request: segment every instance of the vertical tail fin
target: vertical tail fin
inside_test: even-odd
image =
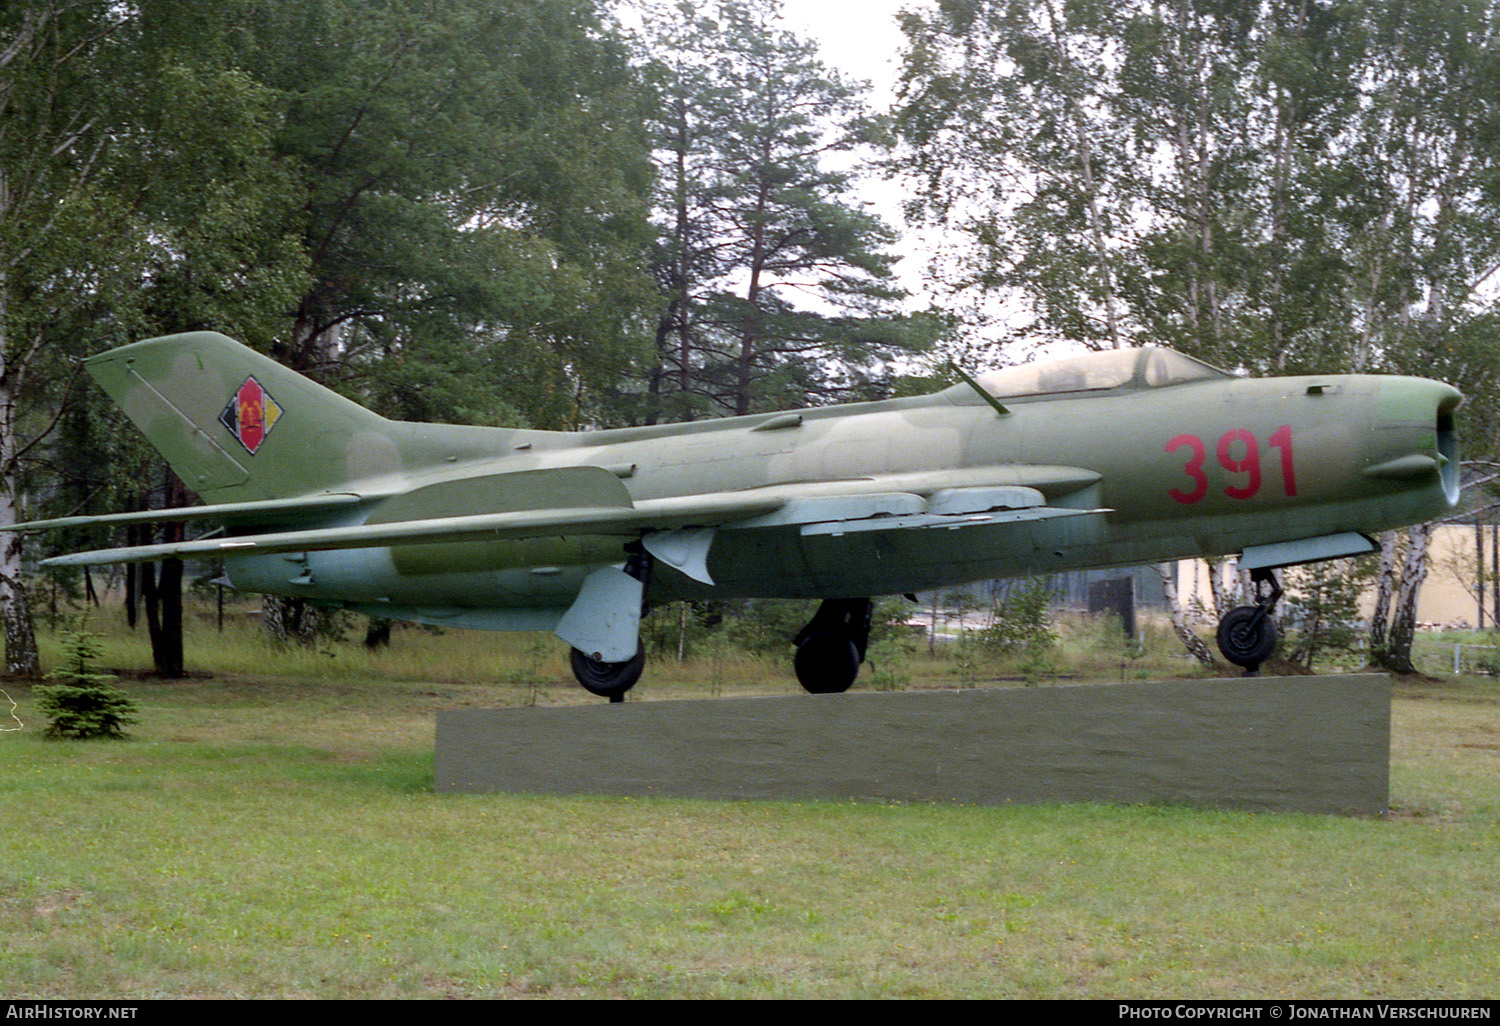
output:
[[[222,334],[197,332],[153,339],[112,350],[87,360],[87,370],[193,490],[212,502],[253,501],[334,489],[351,479],[398,468],[399,426]]]

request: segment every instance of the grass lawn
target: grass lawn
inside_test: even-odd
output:
[[[441,708],[583,701],[556,646],[523,638],[400,631],[389,654],[369,656],[355,643],[278,653],[236,620],[222,637],[203,621],[189,639],[190,662],[215,668],[185,681],[124,680],[142,708],[129,742],[46,742],[29,686],[1,681],[0,720],[17,729],[0,735],[0,989],[3,997],[1145,997],[1496,997],[1500,984],[1500,685],[1485,677],[1399,683],[1393,717],[1392,815],[1367,819],[1108,806],[989,807],[435,795],[432,789],[433,714]],[[640,699],[796,691],[784,665],[729,658],[649,668]],[[127,670],[145,664],[144,643],[107,624],[104,665]],[[953,686],[952,668],[913,656],[907,686]],[[1091,673],[1102,680],[1163,669],[1136,657]]]

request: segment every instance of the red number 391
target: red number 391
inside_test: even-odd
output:
[[[1232,429],[1219,438],[1215,450],[1217,462],[1233,480],[1223,488],[1224,494],[1233,499],[1249,500],[1259,493],[1262,483],[1261,447],[1255,436],[1247,429]],[[1168,454],[1186,448],[1187,460],[1183,468],[1188,480],[1188,488],[1171,488],[1168,494],[1179,503],[1194,504],[1207,497],[1210,486],[1204,467],[1208,451],[1203,439],[1191,434],[1181,434],[1171,439],[1165,447]],[[1294,469],[1291,427],[1284,424],[1268,438],[1269,447],[1279,450],[1284,492],[1290,498],[1297,494]]]

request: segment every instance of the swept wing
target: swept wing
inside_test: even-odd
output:
[[[741,491],[643,500],[632,503],[614,474],[600,467],[578,467],[503,475],[498,478],[549,475],[591,497],[590,504],[389,520],[377,506],[369,521],[355,525],[279,531],[99,550],[54,557],[43,565],[72,566],[148,561],[166,558],[197,558],[585,534],[625,536],[715,528],[740,529],[796,527],[804,534],[942,529],[1104,512],[1047,505],[1048,493],[1076,491],[1098,479],[1094,472],[1066,467],[1013,466],[784,485]],[[231,519],[255,512],[280,516],[302,501],[308,510],[331,511],[365,500],[356,495],[272,503],[225,504],[182,511],[172,519]],[[397,514],[404,505],[414,513],[428,504],[410,498],[416,492],[385,499]],[[67,518],[70,523],[119,523],[117,517]],[[19,525],[23,529],[57,525],[56,521]],[[680,567],[693,558],[690,553],[680,562],[668,556],[666,561]]]

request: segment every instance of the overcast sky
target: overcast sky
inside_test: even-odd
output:
[[[824,61],[870,83],[874,88],[871,101],[874,106],[885,106],[891,101],[897,70],[897,58],[903,39],[895,18],[902,8],[926,6],[923,0],[785,0],[784,9],[788,24],[796,33],[818,40]]]

